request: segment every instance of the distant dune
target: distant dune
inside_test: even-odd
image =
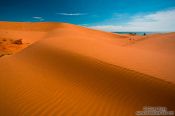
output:
[[[0,115],[5,116],[68,116],[72,115],[79,116],[135,116],[135,112],[142,110],[142,107],[147,106],[164,106],[171,110],[175,110],[175,104],[174,100],[175,96],[175,75],[174,71],[175,67],[175,52],[174,54],[175,46],[175,33],[159,34],[143,36],[139,36],[123,35],[100,31],[65,23],[34,23],[0,22],[0,38],[15,39],[22,39],[23,41],[22,48],[17,45],[19,49],[17,51],[14,46],[12,50],[10,51],[16,54],[0,57]],[[3,43],[3,47],[7,45]]]

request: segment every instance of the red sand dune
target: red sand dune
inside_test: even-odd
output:
[[[175,56],[174,52],[174,40],[175,34],[173,33],[158,35],[150,35],[145,37],[141,36],[136,36],[122,35],[99,31],[64,23],[20,23],[0,22],[0,33],[4,33],[0,37],[19,38],[24,40],[24,42],[31,42],[30,46],[13,55],[4,56],[0,58],[0,115],[5,116],[44,116],[42,115],[50,116],[55,115],[60,116],[64,115],[87,116],[101,115],[110,116],[134,116],[136,111],[142,110],[142,106],[164,106],[171,110],[175,110],[175,104],[174,100],[175,96],[175,76],[173,72],[175,68],[175,64],[174,60]]]

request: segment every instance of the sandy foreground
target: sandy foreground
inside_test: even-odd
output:
[[[170,111],[175,109],[175,52],[175,33],[155,34],[144,36],[136,36],[115,34],[111,33],[94,30],[70,24],[62,23],[34,23],[0,22],[0,108],[0,116],[135,116],[136,111],[141,111],[144,106],[164,106]],[[22,38],[23,44],[17,45],[12,42]]]

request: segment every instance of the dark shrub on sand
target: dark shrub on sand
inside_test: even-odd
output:
[[[19,40],[15,40],[11,43],[15,44],[19,44],[18,45],[22,44],[22,39],[17,39]]]

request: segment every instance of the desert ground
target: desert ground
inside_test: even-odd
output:
[[[124,34],[117,34],[95,30],[71,24],[63,23],[42,22],[38,23],[14,22],[0,22],[0,116],[135,116],[136,111],[140,111],[145,106],[164,106],[171,111],[175,109],[175,33],[152,34],[144,36]]]

